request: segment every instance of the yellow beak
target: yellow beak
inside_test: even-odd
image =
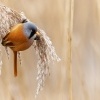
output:
[[[35,35],[34,41],[35,40],[40,40],[40,33],[37,31]]]

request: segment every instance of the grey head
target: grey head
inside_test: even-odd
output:
[[[29,39],[34,38],[32,39],[37,40],[37,36],[36,32],[37,34],[37,29],[36,25],[31,22],[28,21],[28,22],[23,23],[24,28],[24,32],[25,36]]]

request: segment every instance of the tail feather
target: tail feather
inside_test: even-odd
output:
[[[14,51],[14,75],[16,78],[17,74],[17,51]]]

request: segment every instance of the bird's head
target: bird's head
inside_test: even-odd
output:
[[[40,34],[37,30],[37,26],[31,22],[25,22],[24,24],[23,22],[24,32],[25,36],[29,39],[39,40],[40,38]]]

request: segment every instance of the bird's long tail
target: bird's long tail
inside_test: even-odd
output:
[[[14,51],[14,75],[16,78],[17,74],[17,51]]]

